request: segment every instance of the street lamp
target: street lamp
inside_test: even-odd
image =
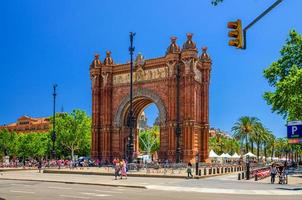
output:
[[[246,158],[246,179],[249,180],[250,178],[250,164],[249,155],[247,155]]]
[[[129,124],[130,132],[129,136],[128,153],[128,162],[131,163],[133,162],[134,142],[134,138],[133,134],[134,124],[133,107],[132,103],[133,105],[133,53],[135,49],[133,46],[133,39],[136,33],[130,32],[130,45],[129,49],[130,55],[130,104],[128,120]]]
[[[199,175],[199,165],[198,167],[199,163],[199,153],[197,153],[195,158],[196,162],[195,164],[196,166],[196,175]]]
[[[52,132],[51,137],[53,143],[52,147],[52,151],[51,153],[53,158],[55,158],[56,153],[55,150],[55,142],[56,138],[55,125],[55,106],[56,94],[57,96],[56,92],[57,84],[54,84],[53,87],[53,128]]]

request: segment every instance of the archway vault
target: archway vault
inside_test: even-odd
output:
[[[141,90],[137,89],[133,91],[133,107],[134,115],[136,119],[146,106],[147,106],[152,103],[155,103],[159,111],[159,115],[160,123],[161,125],[165,125],[167,119],[167,115],[166,108],[163,102],[159,96],[153,91],[149,89],[145,89]],[[119,128],[126,124],[127,117],[129,113],[130,100],[130,96],[129,94],[123,98],[116,112],[114,119],[114,127]]]

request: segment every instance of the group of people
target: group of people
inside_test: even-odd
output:
[[[272,164],[270,171],[271,179],[271,183],[273,184],[275,183],[275,179],[278,174],[279,180],[278,184],[285,184],[287,183],[287,179],[288,171],[286,165],[287,164],[282,165]]]
[[[126,160],[122,159],[122,160],[115,158],[113,161],[113,163],[115,171],[114,176],[115,174],[115,179],[116,181],[119,176],[121,180],[124,176],[127,180],[127,164]]]

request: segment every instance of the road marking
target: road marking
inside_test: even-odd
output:
[[[78,196],[66,195],[60,195],[60,197],[64,197],[76,199],[90,199],[90,197],[82,197]]]
[[[9,184],[12,186],[22,186],[29,187],[33,185],[20,184]]]
[[[33,194],[36,192],[26,191],[12,190],[10,190],[10,192],[17,193],[24,193],[29,194]]]
[[[100,190],[96,190],[94,191],[99,192],[112,193],[121,194],[123,192],[117,191],[110,191]]]
[[[58,187],[47,187],[50,189],[55,189],[68,190],[73,188]]]
[[[89,193],[81,192],[81,194],[93,196],[98,197],[106,197],[111,196],[113,195],[105,194],[101,194],[93,193]]]
[[[145,187],[148,189],[155,190],[169,191],[188,192],[210,193],[223,194],[237,194],[256,195],[302,195],[302,191],[288,191],[275,189],[275,190],[254,190],[234,189],[230,189],[210,188],[197,188],[181,187],[171,186],[153,185],[149,185]]]

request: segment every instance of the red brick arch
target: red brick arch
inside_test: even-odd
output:
[[[205,161],[208,156],[208,131],[209,127],[208,118],[208,99],[211,62],[205,47],[199,57],[195,43],[191,40],[193,35],[188,34],[188,38],[181,50],[176,43],[176,39],[172,38],[171,43],[165,56],[159,58],[144,60],[142,55],[138,55],[134,63],[134,85],[133,106],[136,119],[145,107],[151,103],[155,103],[158,108],[160,117],[160,144],[159,159],[168,159],[173,162],[176,157],[176,137],[175,130],[177,122],[176,119],[176,66],[179,65],[180,69],[180,101],[179,105],[181,134],[180,138],[181,156],[181,160],[194,162],[197,153],[201,161]],[[91,156],[94,158],[100,158],[106,160],[110,160],[114,157],[124,157],[129,130],[127,126],[127,118],[129,110],[129,85],[130,67],[129,63],[125,64],[114,64],[109,51],[103,63],[97,55],[90,67],[90,74],[92,82],[92,147]],[[137,133],[135,139],[135,151],[138,151]]]

